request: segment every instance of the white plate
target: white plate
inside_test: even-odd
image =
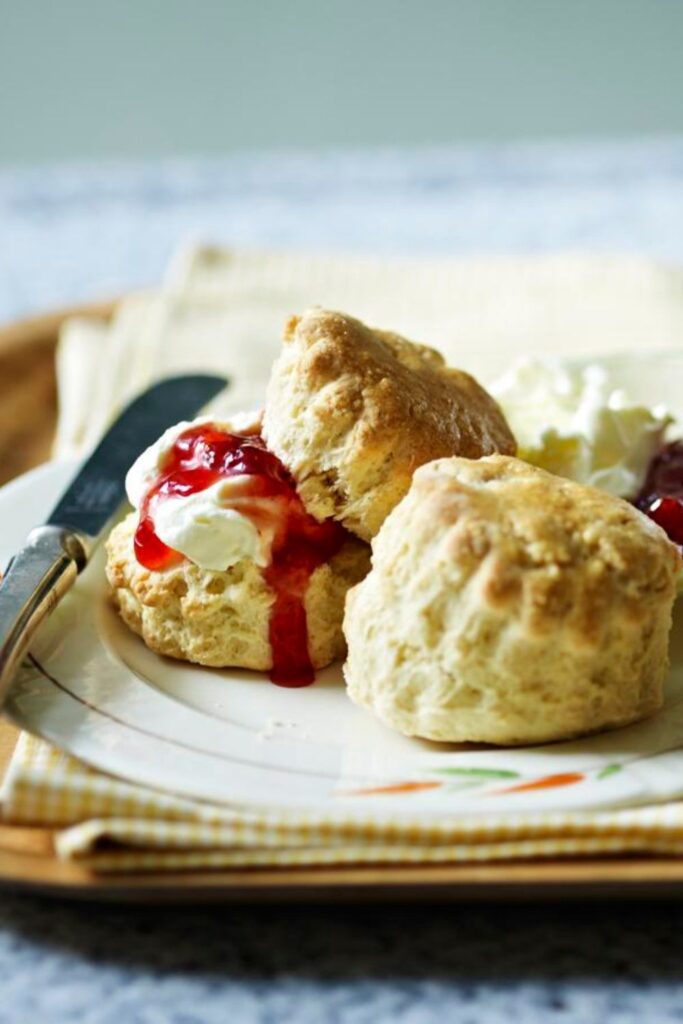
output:
[[[406,738],[390,731],[347,700],[339,665],[324,671],[311,688],[279,689],[259,673],[202,669],[157,657],[124,627],[108,603],[101,552],[42,630],[13,688],[6,711],[16,723],[100,769],[135,782],[210,801],[274,808],[296,807],[312,811],[406,815],[601,808],[683,797],[683,607],[677,609],[665,709],[645,723],[579,741],[516,750],[447,746]],[[22,543],[31,524],[43,520],[73,471],[74,465],[51,464],[30,473],[0,490],[0,559],[3,565]]]

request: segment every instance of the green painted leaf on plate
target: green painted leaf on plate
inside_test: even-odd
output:
[[[622,770],[622,765],[618,763],[613,763],[607,765],[599,771],[596,777],[599,780],[607,778]]]
[[[450,776],[474,779],[480,779],[480,781],[518,778],[520,773],[510,770],[500,769],[457,767],[444,767],[432,769],[435,773]]]

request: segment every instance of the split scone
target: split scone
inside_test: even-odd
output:
[[[345,314],[313,308],[288,322],[283,350],[273,368],[267,392],[263,433],[268,445],[292,473],[307,511],[318,519],[334,518],[363,540],[370,540],[408,489],[416,467],[440,457],[458,455],[474,459],[493,453],[515,454],[515,440],[495,400],[468,373],[447,367],[440,353],[389,332],[371,328]]]
[[[175,426],[139,459],[128,475],[127,491],[137,513],[116,528],[109,541],[107,570],[115,601],[126,623],[156,652],[212,666],[237,666],[270,671],[274,680],[291,685],[312,681],[313,671],[345,653],[342,623],[345,593],[369,571],[368,540],[406,491],[415,467],[440,455],[461,453],[474,457],[496,450],[513,451],[516,444],[495,401],[467,374],[446,368],[440,354],[388,333],[372,330],[342,314],[313,310],[289,322],[283,354],[273,368],[263,422],[252,414],[230,423],[204,419]]]
[[[303,685],[313,680],[313,671],[344,655],[345,646],[341,627],[345,594],[369,569],[369,548],[334,521],[316,521],[303,507],[292,476],[266,446],[260,434],[260,416],[251,415],[225,423],[205,418],[173,427],[138,459],[127,476],[127,493],[136,510],[114,529],[107,544],[107,574],[116,604],[126,624],[155,652],[213,667],[237,666],[269,671],[274,681],[284,685]]]
[[[350,698],[402,733],[437,740],[521,744],[556,740],[626,724],[653,713],[661,706],[672,608],[681,556],[662,530],[624,500],[552,475],[513,458],[494,456],[475,461],[459,458],[438,460],[417,470],[409,493],[390,515],[373,544],[373,569],[348,595],[344,627],[349,651],[345,674]]]

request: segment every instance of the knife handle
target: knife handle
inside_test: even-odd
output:
[[[83,536],[62,527],[48,525],[36,528],[29,534],[26,544],[11,561],[6,574],[0,583],[0,708],[4,703],[15,672],[36,630],[71,586],[88,560],[88,542]]]

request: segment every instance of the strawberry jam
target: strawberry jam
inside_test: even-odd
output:
[[[683,547],[683,441],[676,441],[665,445],[651,461],[645,482],[635,501],[635,505],[662,527],[673,542]]]
[[[293,478],[275,455],[269,451],[259,434],[227,434],[208,423],[187,429],[177,438],[155,483],[146,494],[140,508],[140,518],[135,537],[135,552],[138,562],[150,570],[161,571],[181,562],[184,556],[165,545],[155,533],[154,510],[164,499],[187,496],[203,490],[226,477],[247,476],[239,510],[258,524],[263,512],[265,498],[270,508],[269,523],[276,523],[269,566],[264,570],[264,577],[275,596],[270,615],[269,633],[273,662],[270,679],[277,684],[291,687],[307,685],[315,680],[308,648],[308,636],[304,599],[312,572],[331,559],[345,541],[348,532],[333,520],[319,522],[307,513],[297,493]]]

